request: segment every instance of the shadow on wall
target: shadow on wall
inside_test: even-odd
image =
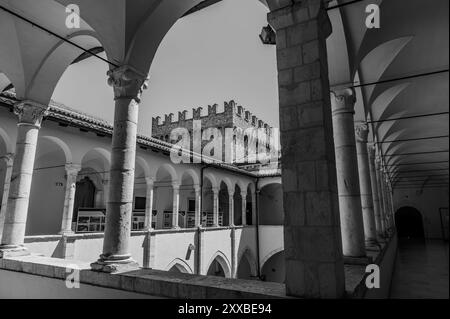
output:
[[[285,283],[285,260],[284,251],[280,251],[272,256],[266,261],[262,267],[261,272],[262,279],[265,281],[272,282]]]

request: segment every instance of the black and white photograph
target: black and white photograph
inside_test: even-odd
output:
[[[378,299],[449,300],[449,0],[0,0],[0,300],[148,300],[146,306],[163,312],[167,318],[279,317],[283,310],[301,308],[307,300],[338,299],[336,307],[345,300]]]

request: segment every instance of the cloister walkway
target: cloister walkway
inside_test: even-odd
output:
[[[391,292],[391,298],[398,299],[449,299],[449,244],[440,240],[429,240],[425,241],[415,240],[400,240],[396,265],[392,281]]]

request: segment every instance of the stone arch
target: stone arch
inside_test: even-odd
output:
[[[186,175],[190,176],[192,178],[194,185],[199,185],[200,183],[200,178],[198,174],[195,170],[191,169],[188,169],[184,171],[180,175],[179,183],[182,184],[183,179],[185,176]]]
[[[146,178],[151,176],[150,168],[147,162],[144,158],[140,156],[136,156],[136,164],[140,166],[144,173],[144,177],[146,177]]]
[[[39,138],[43,140],[47,140],[54,143],[55,144],[61,149],[64,154],[66,161],[66,163],[73,163],[73,158],[72,153],[69,147],[64,141],[57,137],[51,136],[40,136]]]
[[[249,247],[247,246],[240,254],[238,258],[238,274],[239,272],[240,265],[244,258],[245,258],[249,265],[250,266],[251,276],[255,277],[258,275],[257,270],[257,261],[254,255]]]
[[[234,192],[235,186],[230,179],[231,178],[225,177],[224,177],[220,179],[219,184],[223,182],[226,186],[228,191],[229,191],[233,190]]]
[[[193,271],[189,264],[187,263],[183,260],[179,258],[176,258],[165,267],[166,271],[170,271],[173,267],[177,268],[181,273],[186,273],[193,274]]]
[[[90,154],[98,154],[105,167],[109,169],[111,162],[111,153],[107,150],[103,148],[99,147],[97,147],[87,151],[82,157],[81,162]]]
[[[270,252],[263,260],[261,264],[261,273],[263,280],[273,282],[279,282],[281,283],[285,282],[285,269],[284,250],[283,248],[279,248]],[[275,268],[267,269],[271,266]]]
[[[284,248],[282,247],[275,249],[270,252],[262,259],[261,264],[261,269],[267,261],[273,256],[278,253],[284,251]]]
[[[211,172],[207,172],[205,173],[204,174],[204,179],[206,179],[210,182],[212,187],[215,188],[219,187],[218,182],[215,176]]]
[[[207,271],[208,273],[214,261],[217,261],[223,269],[225,277],[227,278],[231,278],[231,268],[230,263],[228,259],[224,253],[220,251],[217,251],[210,260],[208,264]]]
[[[152,178],[153,180],[157,180],[158,174],[163,171],[165,171],[169,174],[171,178],[171,182],[178,182],[179,180],[178,175],[175,169],[172,165],[165,163],[164,163],[156,169],[157,170],[153,173]]]
[[[6,131],[1,127],[0,128],[0,138],[2,141],[5,147],[5,152],[8,153],[12,153],[13,149],[11,141],[11,139]]]

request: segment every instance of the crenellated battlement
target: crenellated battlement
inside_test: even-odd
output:
[[[207,110],[207,114],[204,114],[204,108],[202,107],[193,108],[191,114],[187,111],[180,111],[176,120],[173,113],[163,115],[164,121],[162,121],[162,117],[158,116],[152,118],[152,130],[157,138],[159,136],[166,130],[170,130],[177,126],[184,127],[191,127],[190,123],[194,120],[201,120],[206,123],[206,127],[240,127],[245,129],[249,127],[264,128],[269,135],[272,129],[270,126],[248,110],[232,100],[228,102],[224,102],[224,107],[222,112],[218,112],[219,104],[208,105]],[[241,125],[234,124],[239,121],[239,117],[242,121]]]

